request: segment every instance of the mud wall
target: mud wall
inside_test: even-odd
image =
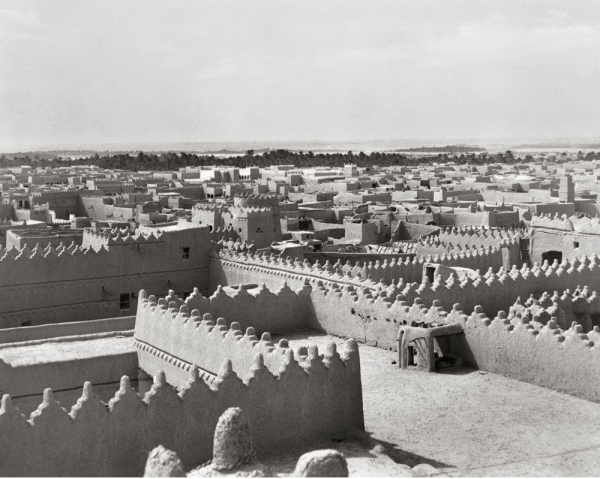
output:
[[[576,325],[566,331],[561,330],[553,320],[539,329],[521,320],[514,324],[502,313],[492,320],[479,308],[469,316],[459,320],[463,327],[468,349],[465,355],[473,365],[480,369],[576,396],[591,401],[600,402],[600,384],[597,380],[600,376],[600,332],[598,328],[588,334],[584,334],[580,325]]]
[[[19,327],[25,322],[31,325],[74,321],[131,315],[135,313],[137,303],[136,292],[143,287],[155,294],[165,294],[171,289],[181,293],[191,293],[195,285],[205,292],[208,287],[208,274],[209,258],[212,251],[211,243],[207,227],[162,234],[159,241],[141,242],[131,238],[120,239],[97,251],[92,248],[85,249],[77,245],[28,249],[6,251],[0,260],[0,328]],[[121,294],[129,294],[129,308],[125,308],[121,301]],[[182,257],[183,246],[189,248],[187,258]]]
[[[159,373],[152,388],[143,399],[136,394],[125,376],[117,393],[107,406],[95,396],[90,385],[86,384],[81,398],[69,413],[55,401],[50,390],[44,392],[44,401],[28,420],[19,414],[8,396],[3,397],[0,413],[0,443],[3,448],[3,460],[0,464],[0,475],[8,476],[142,476],[147,454],[159,444],[177,451],[187,470],[193,468],[212,458],[212,433],[219,417],[228,407],[241,407],[247,416],[255,446],[259,454],[265,454],[273,446],[286,447],[309,442],[320,436],[327,437],[363,429],[362,402],[352,398],[360,397],[360,371],[357,348],[342,358],[336,353],[324,359],[312,358],[302,365],[293,360],[285,365],[276,377],[261,364],[259,356],[249,379],[243,383],[226,362],[219,375],[210,387],[198,377],[196,369],[184,390],[179,393],[166,382],[164,374]]]
[[[125,317],[94,320],[66,323],[52,324],[28,327],[11,328],[0,330],[0,344],[34,341],[60,337],[75,336],[120,331],[128,331],[134,329],[135,321],[135,316],[129,316]]]
[[[307,259],[303,262],[297,259],[285,258],[260,254],[237,253],[233,251],[222,251],[218,258],[210,258],[209,293],[214,292],[219,285],[256,284],[264,283],[271,289],[279,287],[284,278],[293,289],[301,287],[306,279],[312,282],[319,280],[364,287],[372,287],[378,283],[391,284],[402,280],[407,283],[421,282],[423,277],[423,265],[428,262],[486,271],[490,268],[497,269],[504,265],[506,248],[518,249],[518,244],[504,240],[505,246],[494,248],[468,249],[460,252],[437,255],[428,255],[405,260],[393,258],[389,261],[362,263],[358,260],[354,265],[348,260],[344,265],[339,259],[334,265],[327,260],[323,266],[318,262],[311,264]]]

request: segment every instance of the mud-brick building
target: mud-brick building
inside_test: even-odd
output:
[[[572,259],[584,256],[592,256],[598,253],[598,246],[600,239],[600,222],[598,218],[578,218],[574,216],[568,218],[565,214],[561,217],[546,215],[533,217],[530,227],[530,242],[531,262],[541,262],[548,260],[551,264],[555,259],[560,262],[564,259]]]
[[[192,209],[192,224],[205,225],[209,227],[211,231],[231,227],[242,240],[248,243],[253,243],[258,249],[270,246],[272,242],[281,241],[282,236],[279,204],[277,196],[271,195],[239,195],[234,198],[233,205],[216,205],[196,204]]]
[[[208,270],[211,248],[211,240],[208,227],[196,226],[186,222],[179,222],[158,227],[141,226],[136,231],[112,229],[97,230],[85,229],[81,246],[70,244],[38,246],[33,244],[4,251],[0,259],[0,328],[24,326],[134,315],[137,307],[137,292],[143,287],[155,294],[165,294],[171,289],[185,296],[196,287],[206,291],[208,287]]]

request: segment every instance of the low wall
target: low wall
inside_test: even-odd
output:
[[[138,377],[132,373],[137,371],[138,365],[133,346],[132,331],[106,333],[84,337],[67,337],[31,342],[5,344],[0,351],[0,391],[11,394],[16,397],[40,393],[46,387],[62,390],[80,386],[82,379],[91,378],[98,383],[106,383],[120,379],[122,372]]]
[[[23,327],[4,329],[0,329],[0,344],[39,340],[52,338],[100,333],[106,332],[134,330],[135,316],[121,317],[95,320],[53,324],[28,327]]]

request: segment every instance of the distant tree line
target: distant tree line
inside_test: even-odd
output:
[[[251,150],[236,156],[224,157],[202,154],[165,152],[167,153],[109,154],[96,154],[75,159],[53,156],[49,153],[35,154],[13,154],[0,156],[0,167],[5,168],[20,165],[28,165],[32,167],[54,168],[63,166],[86,165],[95,165],[102,168],[135,171],[153,170],[158,171],[171,171],[186,167],[208,166],[217,164],[226,167],[237,167],[242,168],[251,166],[266,167],[285,164],[292,164],[300,168],[323,166],[338,167],[352,163],[364,168],[376,165],[380,167],[430,165],[437,162],[447,162],[452,161],[460,165],[481,165],[494,163],[511,164],[527,163],[535,160],[531,155],[517,156],[510,151],[495,153],[446,153],[415,155],[409,155],[398,152],[374,152],[367,154],[363,152],[331,153],[295,152],[281,149],[256,153]],[[588,160],[600,160],[600,152],[589,152],[585,154],[580,152],[577,158]],[[561,163],[570,160],[566,154],[560,154],[555,161]]]

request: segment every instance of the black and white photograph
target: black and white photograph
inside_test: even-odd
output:
[[[0,0],[0,477],[600,477],[600,0]]]

